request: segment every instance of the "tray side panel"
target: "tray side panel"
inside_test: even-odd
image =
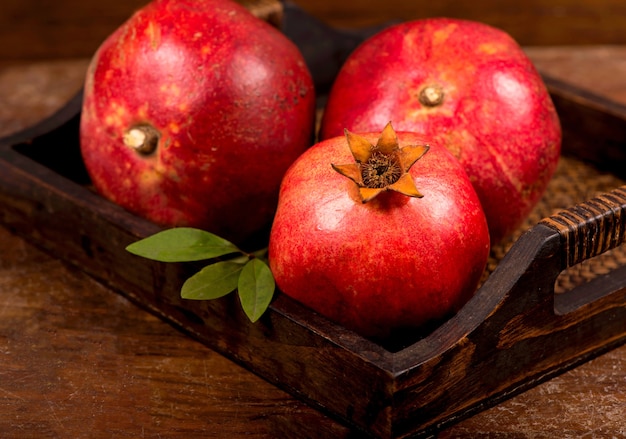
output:
[[[605,171],[610,172],[622,178],[626,178],[626,146],[626,107],[622,105],[565,83],[548,75],[543,74],[544,81],[550,93],[561,122],[563,133],[563,153],[574,156],[595,166]]]

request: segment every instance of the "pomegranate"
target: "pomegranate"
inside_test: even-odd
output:
[[[341,69],[330,93],[319,134],[322,139],[340,135],[344,127],[354,131],[373,131],[391,119],[396,129],[416,132],[443,144],[461,161],[474,185],[486,214],[493,244],[499,241],[519,226],[539,200],[556,168],[561,148],[561,129],[557,114],[542,79],[519,45],[505,32],[478,22],[443,18],[432,18],[412,21],[391,26],[367,40],[353,52]]]
[[[278,207],[270,235],[269,263],[277,285],[282,292],[332,320],[367,337],[384,341],[396,334],[418,328],[446,317],[457,310],[473,295],[487,261],[490,245],[486,219],[475,191],[461,164],[443,146],[412,133],[395,131],[388,123],[381,133],[351,133],[322,141],[305,152],[288,170],[281,185]]]
[[[229,0],[156,0],[143,7],[106,39],[94,55],[86,77],[80,135],[83,159],[94,186],[103,196],[137,214],[164,226],[188,226],[204,229],[237,242],[243,241],[269,224],[275,210],[280,182],[286,169],[311,143],[314,122],[315,100],[312,78],[297,47],[275,28],[252,15],[247,9]]]

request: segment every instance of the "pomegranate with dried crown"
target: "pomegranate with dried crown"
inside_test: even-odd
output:
[[[486,213],[493,243],[499,241],[519,226],[539,200],[556,168],[561,148],[561,130],[557,114],[542,79],[519,45],[505,32],[478,22],[443,18],[432,18],[412,21],[392,26],[371,37],[353,52],[341,69],[330,93],[321,127],[321,139],[340,135],[345,127],[353,131],[372,131],[391,119],[396,129],[416,132],[445,145],[463,164],[474,185]]]
[[[460,163],[443,146],[412,133],[395,132],[390,123],[379,133],[346,134],[320,142],[304,153],[287,172],[281,186],[277,211],[270,234],[269,261],[277,285],[281,291],[330,319],[367,337],[384,340],[396,334],[421,328],[428,323],[445,318],[458,309],[473,295],[487,261],[490,244],[486,219],[475,191]]]
[[[85,165],[96,189],[105,197],[137,214],[164,226],[190,226],[205,229],[239,243],[269,224],[275,210],[280,182],[286,169],[311,143],[315,108],[312,78],[298,49],[279,31],[230,0],[156,0],[143,7],[106,39],[93,57],[86,79],[80,130],[81,147]]]

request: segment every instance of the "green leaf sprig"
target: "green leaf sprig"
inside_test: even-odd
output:
[[[127,246],[126,250],[133,254],[149,259],[164,262],[187,262],[220,259],[211,262],[185,281],[181,289],[181,297],[186,299],[203,300],[217,299],[237,290],[240,302],[245,313],[252,322],[257,321],[270,305],[275,289],[275,281],[266,260],[267,248],[251,253],[244,252],[231,242],[207,231],[188,227],[178,227],[162,231]]]

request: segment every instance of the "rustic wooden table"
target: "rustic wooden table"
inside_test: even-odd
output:
[[[308,437],[321,430],[336,438],[358,437],[345,427],[176,330],[90,278],[0,227],[0,438],[196,438],[260,438],[291,437],[296,430],[299,437]],[[469,437],[527,438],[626,437],[626,346],[621,347],[441,432],[440,438]],[[87,61],[82,59],[0,66],[0,136],[28,126],[63,104],[81,85]],[[606,95],[626,100],[626,64],[626,47],[594,47],[590,48],[528,49],[539,67]]]

